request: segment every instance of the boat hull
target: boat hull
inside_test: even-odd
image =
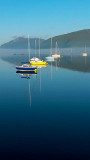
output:
[[[39,65],[48,65],[47,62],[30,62],[30,65],[36,65],[34,66]]]
[[[52,57],[56,58],[60,58],[60,55],[52,55]]]
[[[25,71],[23,72],[34,71],[38,69],[35,67],[23,68],[25,67],[18,67],[18,66],[15,68],[19,71]]]
[[[46,61],[51,62],[55,61],[54,60],[54,57],[46,57]]]
[[[82,56],[86,57],[87,55],[87,53],[83,53]]]

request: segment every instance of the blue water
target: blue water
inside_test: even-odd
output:
[[[13,159],[17,160],[28,159],[39,159],[43,160],[52,159],[71,159],[90,160],[90,74],[89,70],[90,66],[89,55],[86,60],[81,55],[75,56],[65,55],[60,61],[49,64],[47,68],[38,69],[37,75],[31,75],[30,78],[23,78],[22,79],[23,75],[16,74],[15,66],[22,61],[29,58],[24,50],[25,56],[19,54],[23,52],[20,50],[9,50],[11,51],[6,50],[2,51],[1,49],[0,54],[0,160],[4,160]],[[42,51],[41,56],[45,58],[45,52],[47,55],[50,51]],[[12,54],[17,53],[16,56]]]

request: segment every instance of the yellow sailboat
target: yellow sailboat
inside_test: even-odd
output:
[[[41,60],[38,58],[36,58],[36,39],[35,41],[35,57],[31,58],[30,61],[30,65],[35,66],[42,66],[44,67],[49,64],[45,61]],[[39,39],[39,58],[40,56],[40,37]]]
[[[47,65],[47,62],[46,62],[42,60],[40,60],[40,59],[35,57],[35,58],[30,59],[30,65],[35,65],[33,66],[38,65]]]

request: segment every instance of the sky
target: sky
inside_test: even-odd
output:
[[[90,29],[90,0],[0,0],[0,45],[4,43],[5,42],[9,41],[16,37],[20,36],[24,36],[26,37],[29,33],[31,38],[32,37],[40,37],[46,39],[53,36],[64,34],[75,31],[85,29]]]

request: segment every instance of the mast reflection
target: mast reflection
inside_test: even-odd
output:
[[[22,79],[23,78],[29,79],[29,104],[31,108],[32,103],[32,99],[31,90],[31,84],[30,80],[32,79],[30,79],[32,75],[37,75],[37,72],[33,71],[26,71],[28,72],[24,71],[17,71],[16,74],[20,75]]]

